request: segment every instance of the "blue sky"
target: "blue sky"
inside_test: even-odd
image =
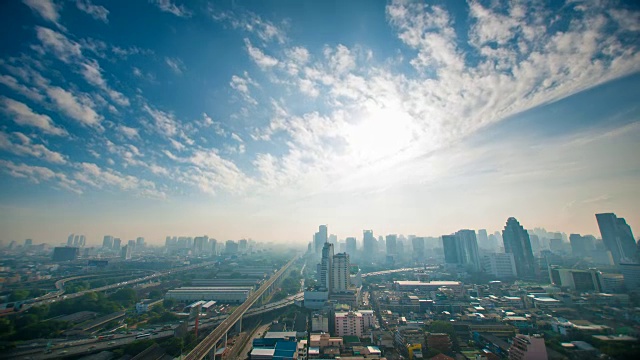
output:
[[[640,8],[632,2],[600,1],[534,2],[466,1],[407,2],[401,1],[230,1],[222,2],[157,0],[128,2],[26,0],[2,3],[0,50],[0,241],[27,239],[58,243],[70,233],[86,233],[89,242],[98,243],[105,233],[126,238],[145,236],[150,242],[161,242],[165,235],[208,235],[222,240],[243,238],[305,243],[321,222],[340,237],[357,236],[371,227],[376,235],[396,233],[436,236],[463,228],[499,230],[509,216],[516,216],[525,227],[597,234],[594,212],[615,211],[637,229],[640,194],[640,111],[637,96],[640,91]]]

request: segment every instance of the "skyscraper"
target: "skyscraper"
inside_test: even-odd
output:
[[[477,240],[478,246],[484,249],[493,249],[493,248],[489,243],[487,231],[486,229],[481,229],[477,231]]]
[[[530,277],[535,275],[535,266],[533,254],[528,233],[514,217],[510,217],[507,221],[502,234],[504,244],[505,252],[513,254],[516,265],[516,268],[518,277]]]
[[[136,240],[136,249],[141,250],[145,245],[145,239],[142,237],[138,237]]]
[[[119,238],[114,238],[112,244],[113,244],[112,249],[116,251],[119,251],[121,247],[121,239]]]
[[[573,256],[578,257],[582,257],[591,256],[591,254],[595,249],[595,238],[592,236],[582,236],[579,234],[570,234],[569,238]]]
[[[70,234],[68,237],[67,244],[67,246],[73,246],[73,244],[74,234]]]
[[[460,230],[455,234],[459,245],[458,245],[461,250],[460,252],[461,262],[462,265],[466,266],[473,271],[480,271],[481,267],[478,250],[478,246],[475,231],[469,230],[463,229],[465,230]]]
[[[320,225],[319,227],[319,231],[315,233],[314,238],[314,246],[315,252],[316,254],[320,254],[323,248],[324,244],[324,243],[328,242],[328,232],[327,225]]]
[[[334,255],[334,251],[333,244],[325,242],[322,251],[322,256],[321,261],[318,267],[318,279],[319,287],[324,289],[331,290],[332,288],[331,284],[332,276],[331,272],[332,270],[332,264]]]
[[[332,264],[331,269],[331,291],[332,293],[345,291],[349,289],[350,285],[350,264],[349,255],[346,253],[340,253],[333,256]]]
[[[458,251],[457,240],[455,235],[443,235],[442,238],[443,250],[444,248],[445,263],[450,264],[460,264],[460,259]]]
[[[105,235],[103,239],[103,242],[102,247],[108,249],[112,249],[114,240],[113,236],[107,235]],[[71,239],[71,236],[70,237]]]
[[[363,230],[363,253],[364,253],[366,257],[374,257],[377,252],[377,242],[374,236],[373,235],[373,231],[371,230]]]
[[[397,235],[393,234],[391,235],[387,235],[386,238],[386,251],[387,255],[396,255],[397,253]]]
[[[412,255],[413,260],[421,262],[423,262],[425,257],[425,239],[422,237],[414,237],[411,239],[412,245],[412,251],[413,257]]]
[[[356,256],[357,246],[356,238],[354,237],[347,237],[346,240],[346,252],[351,256]]]
[[[624,218],[619,218],[613,213],[602,213],[596,215],[597,222],[600,230],[603,241],[607,249],[611,252],[615,265],[617,265],[623,262],[629,262],[633,261],[636,250],[636,243],[631,229]]]

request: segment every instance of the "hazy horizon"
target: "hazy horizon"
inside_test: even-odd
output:
[[[640,232],[640,55],[638,48],[640,4],[624,1],[519,5],[473,1],[422,4],[402,1],[298,2],[139,2],[81,6],[86,3],[25,0],[2,3],[0,17],[4,30],[0,45],[0,241],[63,243],[70,233],[86,234],[88,244],[100,245],[104,234],[127,240],[142,236],[150,243],[163,244],[166,236],[208,236],[221,241],[243,238],[301,244],[309,243],[319,224],[329,224],[329,233],[362,240],[362,229],[373,229],[375,236],[391,234],[438,236],[462,229],[501,231],[508,217],[516,217],[526,229],[541,228],[561,232],[600,235],[594,214],[612,211]]]

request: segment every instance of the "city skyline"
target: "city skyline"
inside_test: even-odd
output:
[[[306,245],[318,223],[326,223],[341,238],[355,236],[361,245],[363,229],[373,229],[375,236],[400,233],[434,237],[466,229],[499,231],[508,217],[516,217],[527,230],[536,227],[600,237],[594,214],[614,212],[638,230],[640,194],[640,109],[635,95],[640,92],[640,55],[637,42],[639,5],[623,1],[577,4],[569,1],[537,6],[477,2],[424,4],[395,1],[356,1],[345,4],[248,2],[243,5],[161,1],[129,4],[24,0],[4,3],[0,14],[5,36],[0,38],[0,241],[64,243],[70,233],[86,235],[86,243],[98,245],[107,233],[124,241],[142,236],[151,244],[160,244],[168,234],[208,235],[220,240],[248,238]],[[326,17],[332,15],[333,25],[327,28]],[[148,26],[134,32],[141,20]]]

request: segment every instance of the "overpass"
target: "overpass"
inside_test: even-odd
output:
[[[186,355],[185,359],[190,360],[200,360],[207,356],[211,351],[215,352],[217,349],[217,345],[220,340],[227,335],[228,331],[237,323],[241,325],[242,318],[249,308],[255,304],[274,284],[289,268],[298,257],[297,255],[277,272],[256,291],[248,297],[246,301],[232,312],[227,319],[224,320],[191,351]]]

